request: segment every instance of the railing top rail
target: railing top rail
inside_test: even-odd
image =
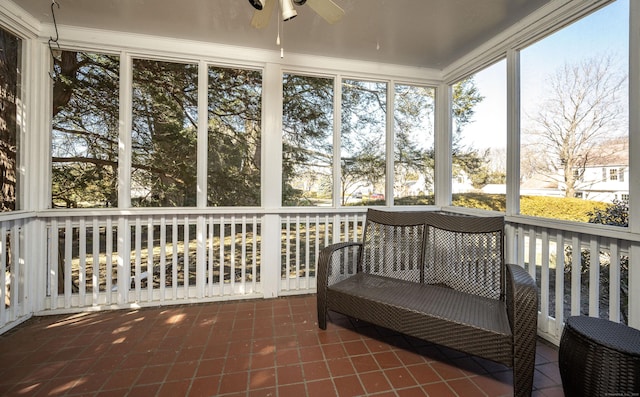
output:
[[[11,212],[0,213],[0,222],[20,220],[28,220],[36,217],[36,213],[32,212],[22,211],[13,211]]]
[[[632,233],[629,228],[604,225],[598,224],[574,222],[568,221],[540,218],[518,215],[516,216],[507,216],[506,219],[507,224],[525,225],[574,233],[593,235],[635,242],[640,242],[640,234]]]
[[[177,215],[181,216],[220,215],[275,215],[298,214],[327,214],[358,213],[366,213],[367,207],[357,207],[342,207],[338,208],[330,207],[302,207],[278,208],[268,209],[260,207],[224,207],[190,208],[186,207],[174,208],[163,207],[119,209],[115,208],[93,209],[58,209],[46,210],[30,214],[42,218],[93,217],[143,216],[148,216],[159,215],[170,216]],[[379,207],[387,209],[388,207]]]

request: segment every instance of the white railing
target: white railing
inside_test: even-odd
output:
[[[362,236],[362,228],[365,215],[364,208],[361,212],[341,213],[325,213],[287,214],[281,216],[282,228],[282,246],[280,294],[301,293],[311,293],[316,291],[316,264],[321,249],[330,244],[342,241],[360,241]]]
[[[259,216],[242,214],[219,215],[165,214],[156,213],[140,215],[50,217],[46,223],[48,242],[48,288],[45,310],[118,307],[197,302],[217,299],[260,296],[260,259],[261,225]]]
[[[0,334],[29,318],[33,312],[30,299],[31,294],[29,281],[28,264],[25,258],[26,245],[25,238],[25,229],[34,222],[31,216],[26,214],[13,216],[0,222],[0,297],[1,301],[0,308]]]
[[[331,243],[348,239],[359,239],[364,212],[357,213],[333,213],[281,214],[280,230],[264,230],[261,213],[222,214],[163,214],[146,211],[140,215],[117,215],[51,216],[46,221],[48,255],[46,311],[61,311],[112,308],[262,297],[264,272],[278,272],[279,285],[275,287],[281,295],[315,292],[316,261],[321,249]],[[280,234],[281,247],[279,257],[265,258],[262,252],[262,237],[265,232]]]
[[[265,291],[277,291],[276,295],[313,293],[316,289],[316,265],[320,250],[331,243],[360,239],[366,208],[351,208],[338,212],[330,209],[315,208],[301,210],[289,209],[277,214],[260,211],[225,213],[195,210],[170,212],[148,209],[127,213],[115,211],[55,212],[18,216],[0,221],[0,294],[6,304],[0,306],[0,333],[36,313],[40,314],[266,297]],[[507,259],[523,265],[535,279],[540,291],[539,334],[558,344],[565,317],[579,314],[602,317],[629,324],[637,324],[637,309],[630,310],[629,292],[639,288],[629,277],[629,270],[640,258],[632,258],[631,252],[640,252],[640,243],[624,230],[614,231],[610,228],[545,221],[522,217],[507,217]],[[279,236],[280,248],[267,250],[263,246],[263,236]],[[269,223],[264,220],[274,216],[279,222]]]
[[[637,321],[630,310],[629,291],[640,286],[630,286],[629,271],[631,265],[640,259],[631,257],[632,247],[638,247],[640,243],[632,239],[623,229],[613,230],[593,225],[578,226],[559,222],[549,222],[545,225],[535,220],[523,220],[528,223],[510,223],[508,227],[508,241],[512,242],[511,260],[521,263],[535,279],[540,292],[538,330],[539,335],[555,343],[559,343],[565,319],[569,316],[582,315],[605,318],[615,322],[632,324]]]

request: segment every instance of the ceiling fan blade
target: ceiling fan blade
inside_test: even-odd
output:
[[[267,0],[262,10],[258,10],[254,11],[254,14],[251,21],[251,26],[258,29],[264,28],[268,26],[275,4],[275,0]]]
[[[341,20],[345,13],[343,9],[336,4],[331,0],[307,0],[306,3],[308,5],[319,15],[326,20],[329,24],[333,24]]]

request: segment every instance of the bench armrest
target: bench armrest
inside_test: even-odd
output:
[[[517,395],[526,394],[527,389],[530,394],[533,381],[537,332],[538,302],[537,287],[532,277],[520,266],[513,264],[508,264],[506,270],[506,302],[508,315],[514,339],[514,384]]]
[[[360,253],[362,246],[362,242],[342,242],[327,246],[320,251],[317,266],[317,295],[318,317],[318,324],[321,329],[326,329],[327,303],[326,305],[327,289],[329,286],[349,277],[358,272],[358,264]]]

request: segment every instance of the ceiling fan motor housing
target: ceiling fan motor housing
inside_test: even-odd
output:
[[[266,0],[249,0],[249,2],[254,8],[258,10],[262,10],[264,8],[264,4]],[[303,0],[305,1],[307,0]]]

